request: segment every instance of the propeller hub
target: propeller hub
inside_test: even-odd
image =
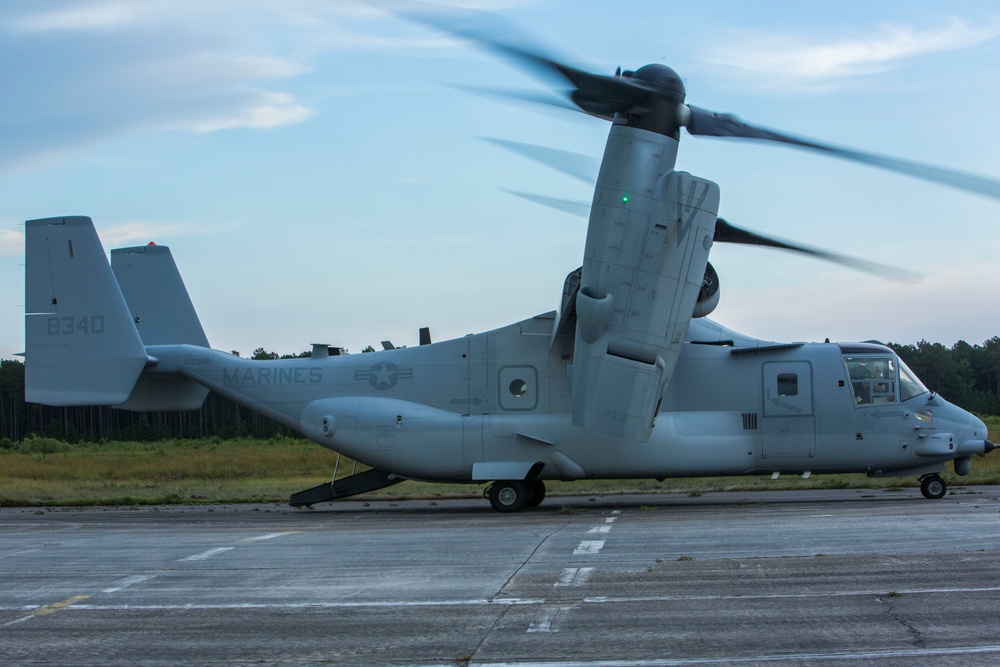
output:
[[[682,124],[679,108],[683,106],[686,92],[683,83],[677,73],[670,67],[660,64],[648,64],[633,72],[622,72],[622,79],[643,91],[636,97],[641,98],[641,102],[626,110],[620,110],[614,120],[615,124],[625,125],[650,131],[679,140],[679,131]]]
[[[684,103],[686,92],[684,85],[678,74],[670,67],[660,64],[648,64],[631,73],[631,78],[640,80],[656,88],[664,100],[675,103]]]

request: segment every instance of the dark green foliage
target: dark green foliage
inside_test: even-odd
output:
[[[971,345],[964,341],[958,341],[950,349],[939,343],[932,343],[923,340],[914,345],[888,344],[931,390],[937,392],[947,399],[972,412],[987,415],[1000,415],[1000,336],[985,341],[982,345]]]
[[[55,438],[49,437],[40,437],[30,436],[17,445],[16,449],[20,452],[34,454],[53,454],[66,451],[70,446],[64,442]]]
[[[257,413],[212,392],[199,411],[134,413],[105,406],[95,407],[52,407],[28,403],[24,399],[24,364],[18,360],[1,360],[0,365],[0,450],[9,449],[7,443],[18,443],[34,435],[67,443],[125,440],[148,442],[178,437],[195,439],[209,437],[229,438],[246,437],[265,439],[291,434],[289,429]]]
[[[17,360],[0,360],[0,435],[14,441],[22,439],[26,434],[26,405],[24,401],[24,364]]]

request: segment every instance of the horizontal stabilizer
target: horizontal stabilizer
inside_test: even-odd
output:
[[[74,216],[33,220],[26,222],[26,318],[25,399],[30,402],[61,406],[86,405],[118,405],[127,399],[147,361],[147,355],[93,225],[90,217]]]

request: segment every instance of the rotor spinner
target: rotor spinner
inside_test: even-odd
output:
[[[639,82],[650,91],[645,108],[630,110],[617,115],[614,122],[658,133],[679,140],[679,133],[686,110],[684,103],[686,93],[684,85],[678,74],[668,66],[654,63],[646,65],[633,72],[623,72],[621,77]]]

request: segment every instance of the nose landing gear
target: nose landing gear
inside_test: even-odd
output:
[[[920,483],[921,492],[925,498],[932,499],[939,499],[945,497],[947,490],[947,484],[938,474],[932,474],[921,478]]]

